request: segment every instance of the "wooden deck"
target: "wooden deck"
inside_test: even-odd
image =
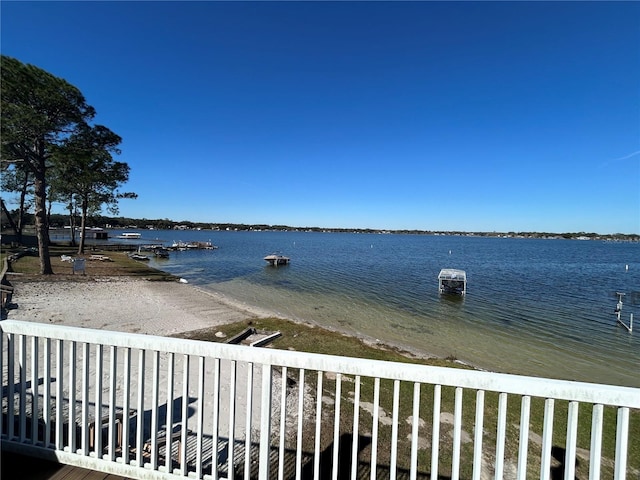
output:
[[[118,476],[57,463],[3,451],[2,452],[1,459],[0,478],[9,480],[22,478],[32,480],[129,480],[125,477]]]

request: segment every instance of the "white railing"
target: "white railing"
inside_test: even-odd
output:
[[[391,478],[512,479],[587,478],[638,478],[640,447],[640,389],[581,383],[403,363],[397,363],[58,326],[9,320],[1,322],[3,387],[1,436],[2,448],[131,478],[269,478],[286,479]]]

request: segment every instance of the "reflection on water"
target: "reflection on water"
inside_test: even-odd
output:
[[[188,279],[193,283],[292,319],[310,322],[423,352],[456,357],[486,369],[580,380],[639,386],[640,338],[615,325],[615,291],[627,292],[622,316],[627,320],[631,312],[639,319],[640,313],[640,276],[640,244],[582,241],[402,235],[334,234],[291,232],[152,232],[155,238],[168,243],[174,240],[211,240],[219,250],[174,252],[169,260],[151,261],[158,268]],[[467,271],[468,287],[465,298],[440,297],[437,292],[437,275],[441,268],[459,268]],[[274,268],[264,265],[263,255],[277,250],[293,260],[285,267]]]

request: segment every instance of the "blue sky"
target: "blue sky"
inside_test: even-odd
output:
[[[137,192],[140,198],[120,202],[121,215],[139,218],[304,226],[427,230],[640,233],[640,2],[17,2],[1,2],[1,52],[44,69],[78,87],[97,111],[96,123],[107,126],[123,138],[121,159],[131,166],[130,180],[123,190]]]

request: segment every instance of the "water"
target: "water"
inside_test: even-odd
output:
[[[190,283],[219,292],[239,302],[264,308],[284,317],[309,322],[419,352],[454,357],[487,370],[640,387],[640,243],[445,236],[286,232],[143,231],[144,241],[209,240],[221,248],[217,250],[174,252],[168,260],[153,260],[150,265],[187,279]],[[437,274],[444,267],[465,269],[468,277],[468,292],[464,299],[440,297],[437,292]],[[618,292],[625,292],[623,318],[628,323],[630,313],[635,314],[637,331],[631,334],[616,324],[614,313]],[[261,259],[272,252],[280,252],[292,258],[289,266],[272,268]]]

